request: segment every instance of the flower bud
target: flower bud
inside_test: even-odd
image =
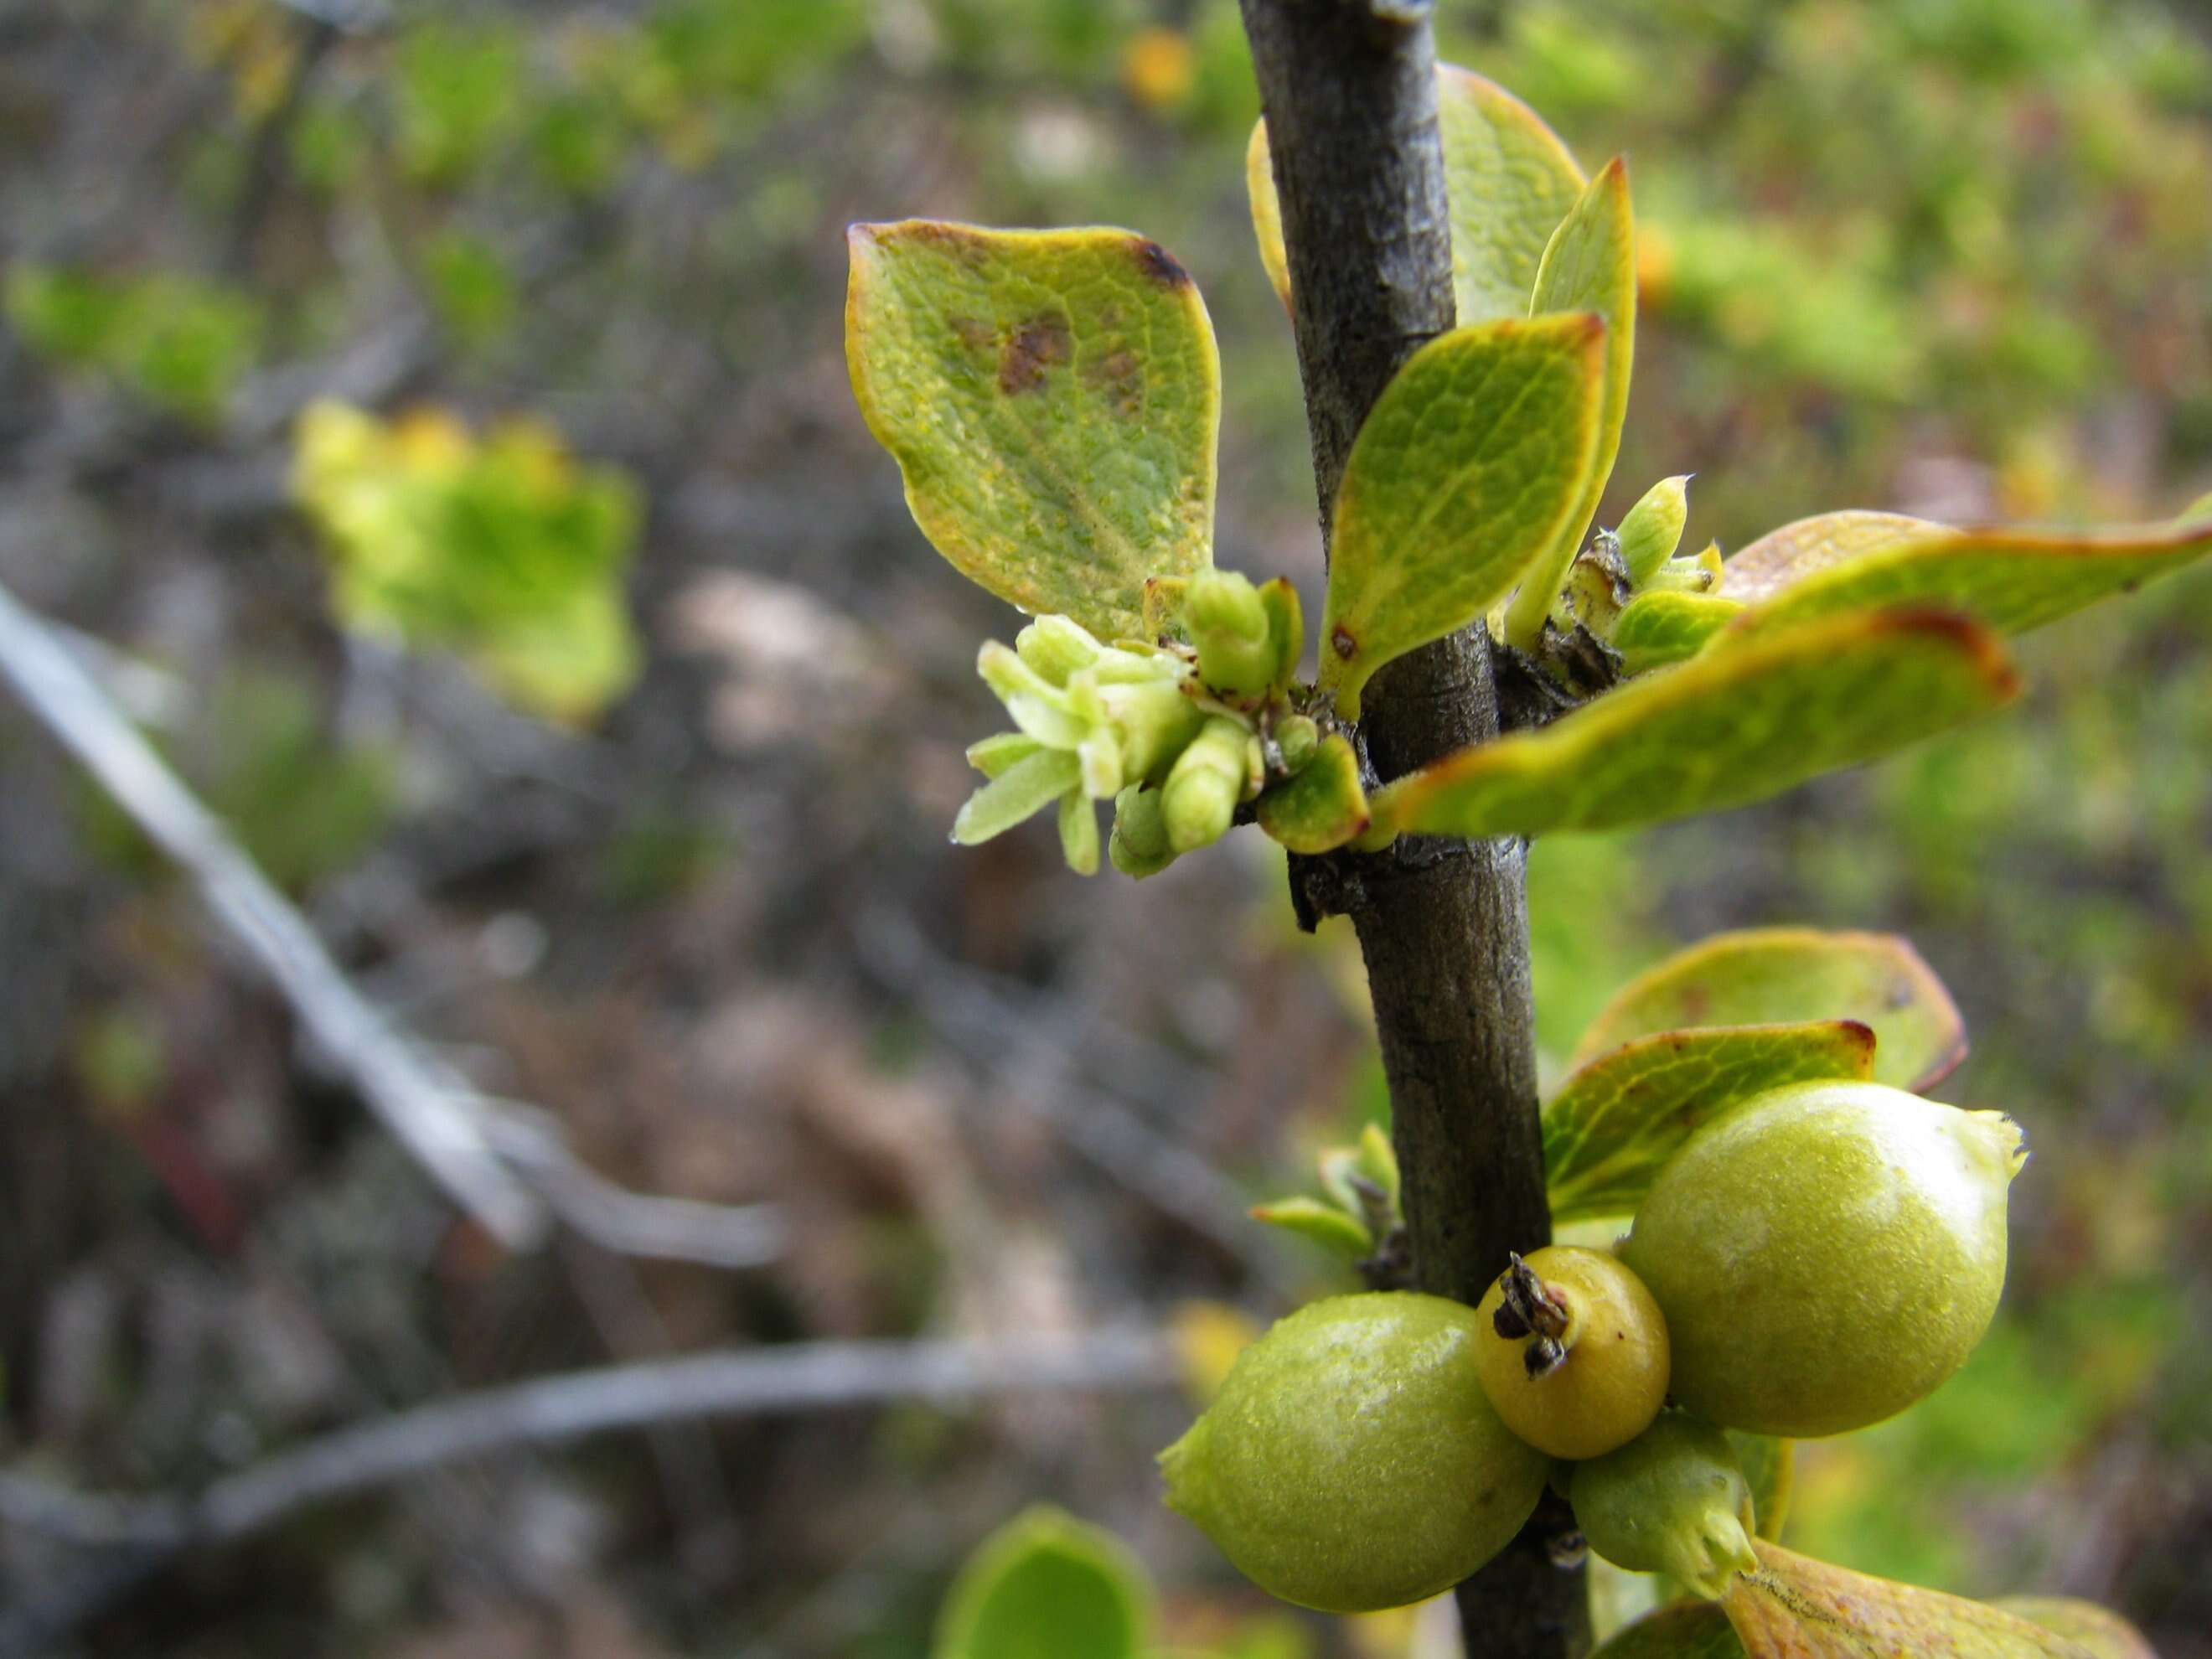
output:
[[[1139,879],[1164,869],[1176,854],[1170,845],[1163,808],[1163,790],[1130,786],[1115,796],[1115,817],[1107,853],[1115,868]]]
[[[1316,722],[1305,715],[1291,715],[1275,721],[1271,732],[1283,774],[1292,776],[1304,769],[1313,758],[1320,745],[1320,731]]]
[[[1073,673],[1097,664],[1105,649],[1089,632],[1065,616],[1050,615],[1036,617],[1017,635],[1015,648],[1022,661],[1054,686],[1065,687]]]
[[[1183,605],[1183,624],[1198,653],[1200,678],[1209,688],[1246,697],[1264,692],[1271,684],[1276,665],[1267,609],[1256,587],[1239,573],[1206,569],[1191,579]]]
[[[1686,486],[1692,475],[1680,475],[1663,479],[1650,488],[1622,520],[1617,531],[1620,556],[1632,585],[1641,586],[1674,553],[1686,522]]]
[[[1164,818],[1170,846],[1179,854],[1216,842],[1230,827],[1248,780],[1248,730],[1240,721],[1224,715],[1211,715],[1174,763],[1163,790]]]

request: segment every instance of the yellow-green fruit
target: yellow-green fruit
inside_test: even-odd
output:
[[[1576,1465],[1569,1481],[1569,1494],[1578,1527],[1592,1550],[1616,1565],[1637,1571],[1668,1573],[1699,1595],[1716,1599],[1725,1592],[1735,1573],[1757,1568],[1751,1541],[1754,1517],[1751,1492],[1734,1449],[1723,1431],[1683,1411],[1662,1413],[1638,1437],[1603,1456]]]
[[[1757,1097],[1698,1131],[1660,1172],[1619,1250],[1649,1286],[1664,1313],[1673,1348],[1671,1392],[1678,1402],[1725,1427],[1802,1438],[1837,1434],[1885,1419],[1924,1396],[1959,1368],[1988,1328],[2005,1277],[2007,1188],[2025,1158],[2017,1127],[1999,1113],[1965,1111],[1872,1083],[1836,1082],[1795,1085]]]
[[[1580,1459],[1600,1456],[1639,1435],[1658,1413],[1668,1390],[1669,1334],[1659,1306],[1637,1275],[1609,1252],[1552,1245],[1520,1259],[1492,1287],[1480,1305],[1476,1361],[1485,1393],[1507,1425],[1526,1441],[1556,1457]]]
[[[1534,1508],[1547,1478],[1547,1459],[1509,1431],[1486,1401],[1472,1358],[1479,1329],[1474,1310],[1453,1301],[1409,1291],[1340,1296],[1313,1304],[1280,1322],[1240,1355],[1213,1403],[1181,1440],[1161,1455],[1170,1504],[1197,1523],[1248,1577],[1281,1599],[1322,1611],[1348,1613],[1402,1606],[1437,1594],[1482,1566],[1513,1537]]]

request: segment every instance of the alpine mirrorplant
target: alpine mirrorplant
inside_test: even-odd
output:
[[[852,383],[870,428],[899,463],[916,523],[952,565],[1032,619],[978,659],[1012,726],[969,750],[983,781],[952,831],[974,844],[1053,808],[1068,865],[1147,877],[1249,822],[1296,854],[1358,860],[1404,837],[1498,838],[1636,827],[1753,802],[1993,713],[2021,691],[2006,639],[2181,568],[2212,551],[2212,516],[2202,501],[2172,523],[2079,532],[1948,526],[1887,513],[1835,511],[1784,526],[1730,557],[1690,536],[1690,471],[1654,481],[1616,524],[1597,523],[1630,404],[1638,261],[1628,170],[1618,158],[1589,176],[1528,106],[1479,76],[1447,67],[1437,82],[1458,325],[1408,357],[1358,428],[1334,498],[1311,680],[1299,677],[1309,633],[1295,590],[1213,566],[1218,359],[1193,277],[1157,244],[1126,230],[1004,231],[926,221],[855,227],[847,318]],[[1710,939],[1625,986],[1587,1031],[1541,1114],[1548,1205],[1586,1248],[1523,1246],[1480,1309],[1408,1292],[1398,1163],[1381,1132],[1322,1155],[1322,1197],[1285,1197],[1252,1213],[1324,1247],[1382,1293],[1329,1297],[1289,1316],[1249,1349],[1192,1431],[1164,1455],[1170,1498],[1259,1584],[1309,1607],[1363,1612],[1432,1595],[1478,1570],[1522,1526],[1551,1471],[1601,1556],[1720,1604],[1710,1616],[1664,1612],[1618,1636],[1607,1651],[1862,1653],[1915,1632],[1981,1653],[2081,1656],[2069,1638],[2004,1612],[1863,1578],[1778,1549],[1797,1437],[1845,1433],[1900,1412],[1958,1369],[1987,1328],[2004,1280],[2008,1191],[2025,1158],[2011,1121],[1925,1099],[1966,1051],[1956,1006],[1911,945],[1890,936],[1775,928]],[[1505,735],[1384,779],[1363,747],[1363,693],[1387,664],[1471,624],[1486,624],[1519,711]],[[1291,272],[1264,122],[1247,153],[1260,258],[1287,306]]]

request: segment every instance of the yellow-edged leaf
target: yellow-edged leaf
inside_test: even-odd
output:
[[[1767,1541],[1758,1541],[1759,1571],[1740,1575],[1722,1602],[1750,1659],[2096,1659],[2091,1650],[2050,1629],[1983,1603],[1872,1577],[1801,1556]]]
[[[2126,592],[2212,553],[2212,522],[2200,521],[2076,535],[1997,529],[1948,530],[1936,526],[1886,538],[1825,560],[1800,556],[1788,581],[1735,618],[1725,641],[1847,611],[1899,605],[1934,605],[1960,611],[2003,634],[2016,634],[2041,627],[2097,602]],[[1741,556],[1726,567],[1729,595],[1749,597],[1739,580]]]
[[[1554,1222],[1632,1212],[1659,1170],[1695,1129],[1748,1097],[1789,1084],[1833,1079],[1867,1079],[1872,1075],[1876,1039],[1870,1027],[1853,1020],[1679,1030],[1645,1036],[1595,1058],[1571,1074],[1542,1110],[1543,1139],[1549,1200]]]
[[[1547,244],[1583,189],[1584,176],[1562,142],[1525,103],[1480,75],[1454,65],[1438,65],[1438,118],[1452,232],[1455,294],[1460,325],[1524,314]],[[1290,305],[1291,283],[1265,121],[1255,126],[1247,153],[1247,188],[1261,261],[1284,305]]]
[[[999,231],[930,221],[854,226],[847,315],[848,356],[854,392],[871,430],[899,462],[915,521],[945,558],[980,585],[1030,613],[1067,615],[1103,639],[1143,637],[1145,580],[1186,575],[1211,564],[1219,399],[1218,353],[1204,306],[1188,273],[1154,242],[1122,230]]]
[[[1455,330],[1425,346],[1405,364],[1376,403],[1353,443],[1336,501],[1328,582],[1320,647],[1320,681],[1347,718],[1356,715],[1362,686],[1382,665],[1480,617],[1507,592],[1531,559],[1550,546],[1577,504],[1597,437],[1604,326],[1589,315],[1500,320]]]
[[[1526,647],[1534,645],[1595,515],[1617,455],[1628,398],[1632,362],[1637,290],[1633,218],[1625,162],[1617,156],[1593,179],[1546,247],[1533,292],[1531,314],[1587,312],[1602,318],[1607,328],[1597,441],[1577,503],[1545,556],[1531,567],[1506,613],[1505,635],[1509,642]]]
[[[1474,837],[1616,829],[1730,807],[1771,796],[1820,774],[1856,764],[1989,713],[2017,695],[2017,677],[1999,641],[1978,626],[1946,612],[1856,612],[1759,637],[1634,679],[1545,727],[1460,752],[1389,786],[1373,799],[1377,831]]]
[[[1873,1028],[1876,1041],[1872,1076],[1876,1082],[1917,1091],[1934,1086],[1965,1058],[1968,1042],[1962,1017],[1944,985],[1905,939],[1892,934],[1784,927],[1731,932],[1711,937],[1660,962],[1627,982],[1614,994],[1579,1039],[1570,1063],[1579,1066],[1637,1039],[1687,1028],[1785,1023],[1822,1018],[1852,1020]]]

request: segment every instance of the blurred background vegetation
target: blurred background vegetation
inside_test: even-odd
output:
[[[842,356],[844,224],[907,216],[1140,228],[1197,276],[1221,336],[1226,389],[1220,562],[1319,589],[1310,480],[1290,333],[1251,248],[1240,159],[1256,104],[1232,0],[12,1],[0,23],[0,580],[89,636],[111,684],[380,1001],[434,1036],[486,1087],[544,1105],[592,1164],[642,1188],[786,1206],[789,1249],[746,1273],[634,1264],[579,1243],[507,1257],[465,1227],[339,1087],[161,862],[11,704],[0,716],[0,1434],[9,1466],[105,1490],[183,1490],[323,1426],[535,1372],[706,1346],[1179,1320],[1201,1332],[1340,1285],[1322,1256],[1243,1220],[1253,1197],[1310,1188],[1312,1152],[1385,1110],[1349,936],[1297,937],[1264,842],[1183,864],[1150,884],[1066,877],[1047,829],[953,855],[945,830],[969,783],[960,749],[995,724],[972,653],[1014,620],[935,560],[851,407]],[[1790,921],[1906,932],[1957,993],[1976,1045],[1946,1097],[2012,1111],[2031,1132],[2005,1315],[1964,1375],[1900,1419],[1807,1451],[1790,1541],[1852,1566],[1980,1595],[2037,1589],[2110,1601],[2175,1659],[2212,1652],[2212,573],[2203,570],[2027,642],[2033,694],[2014,715],[1767,806],[1654,834],[1543,842],[1532,869],[1541,1037],[1554,1061],[1613,986],[1674,945],[1722,927]],[[1589,164],[1627,152],[1641,217],[1642,352],[1609,520],[1659,475],[1694,469],[1691,546],[1841,505],[2051,524],[2165,518],[2212,486],[2212,27],[2197,7],[2138,0],[1439,0],[1443,49],[1528,98]],[[1409,1621],[1302,1620],[1271,1607],[1157,1504],[1151,1459],[1189,1409],[1163,1395],[768,1419],[464,1467],[179,1567],[82,1632],[85,1653],[916,1655],[961,1555],[1030,1498],[1048,1498],[1124,1537],[1159,1579],[1179,1638],[1251,1655],[1405,1654]],[[0,1530],[19,1595],[40,1558]]]

